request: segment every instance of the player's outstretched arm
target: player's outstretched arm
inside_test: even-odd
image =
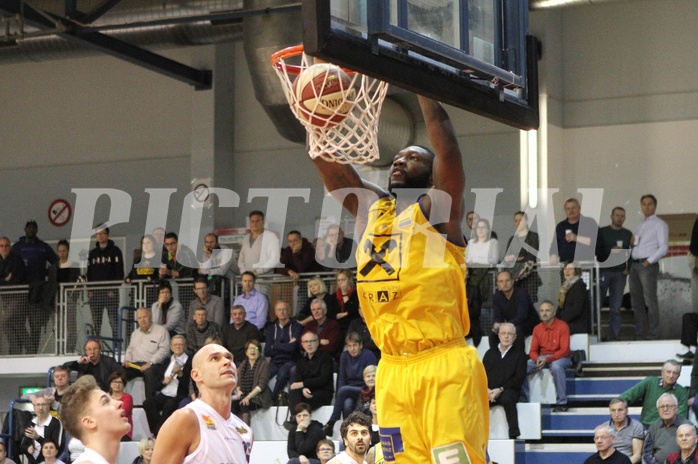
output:
[[[363,180],[358,173],[351,165],[332,162],[319,158],[315,158],[313,162],[327,190],[340,201],[343,201],[343,205],[353,216],[357,216],[360,201],[366,201],[372,204],[372,198],[378,195],[386,195],[385,191],[374,184]],[[353,195],[346,196],[342,195],[340,196],[333,194],[337,189],[354,188],[359,192],[364,191],[361,199]]]
[[[447,113],[440,103],[422,96],[418,96],[419,103],[424,117],[428,137],[434,149],[435,157],[433,168],[433,185],[435,189],[442,190],[451,196],[450,222],[443,227],[450,241],[463,244],[462,229],[462,221],[464,213],[464,200],[465,178],[462,157],[453,126]]]
[[[161,428],[158,434],[152,457],[152,464],[181,464],[187,455],[196,450],[199,444],[199,425],[194,411],[190,409],[181,409],[174,412]]]

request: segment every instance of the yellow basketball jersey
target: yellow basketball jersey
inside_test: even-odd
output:
[[[466,335],[470,328],[465,289],[465,249],[447,241],[429,222],[422,211],[420,202],[413,204],[396,216],[395,200],[384,196],[370,207],[367,226],[357,249],[357,270],[358,294],[367,325],[376,344],[384,353],[394,355],[413,354]]]

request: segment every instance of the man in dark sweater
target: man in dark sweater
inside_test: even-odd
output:
[[[101,354],[101,349],[100,342],[95,339],[89,339],[84,346],[85,355],[74,361],[65,363],[64,366],[69,369],[78,372],[78,377],[86,375],[92,375],[95,379],[102,390],[109,391],[110,386],[109,377],[115,372],[125,373],[124,367],[118,362],[114,358]]]
[[[124,277],[123,255],[121,251],[109,237],[109,227],[102,227],[97,229],[96,236],[96,247],[90,251],[88,258],[87,279],[90,282],[113,281],[122,281]],[[90,292],[90,304],[95,334],[100,335],[104,308],[106,307],[113,334],[113,336],[117,336],[118,327],[117,323],[119,300],[116,290],[112,289],[96,289]]]
[[[295,410],[296,405],[302,402],[309,404],[313,410],[331,403],[334,391],[333,382],[333,359],[328,353],[318,350],[318,336],[312,332],[307,332],[301,338],[302,346],[307,354],[297,360],[295,377],[290,385],[289,406],[290,410]]]
[[[516,328],[517,334],[515,343],[517,348],[524,350],[525,338],[532,334],[533,328],[539,323],[539,317],[527,291],[523,288],[514,286],[514,281],[509,270],[503,270],[497,274],[497,283],[498,291],[492,296],[492,305],[493,323],[492,332],[489,337],[490,347],[494,347],[498,342],[497,332],[501,323],[506,322],[512,323]]]
[[[231,317],[232,323],[228,324],[223,328],[221,333],[222,345],[226,347],[233,355],[234,363],[239,367],[242,362],[246,359],[245,349],[247,342],[254,339],[260,341],[260,333],[257,327],[246,319],[246,311],[244,307],[240,305],[236,305],[231,308]]]
[[[509,439],[515,439],[520,435],[516,405],[521,394],[521,390],[526,374],[526,365],[527,357],[523,349],[514,344],[517,337],[516,327],[512,323],[506,322],[500,324],[498,334],[500,342],[498,346],[494,346],[487,351],[483,359],[483,364],[487,373],[489,402],[492,406],[500,405],[504,408],[509,428]]]

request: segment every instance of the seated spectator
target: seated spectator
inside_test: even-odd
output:
[[[312,332],[318,335],[320,344],[319,349],[329,354],[333,357],[337,357],[341,349],[341,333],[338,322],[334,319],[330,319],[327,315],[327,307],[325,301],[320,299],[316,299],[311,302],[312,321],[305,324],[304,333]]]
[[[645,434],[645,429],[640,422],[629,417],[627,404],[623,398],[614,398],[609,405],[609,409],[611,417],[609,421],[599,425],[608,427],[615,437],[614,444],[614,448],[621,453],[629,457],[631,464],[639,464],[642,458]]]
[[[245,319],[257,327],[261,334],[268,319],[268,311],[269,303],[266,295],[255,289],[256,275],[252,272],[246,270],[241,277],[242,293],[236,297],[233,304],[244,308],[246,316]]]
[[[340,360],[339,371],[336,396],[333,411],[328,421],[323,430],[327,436],[332,436],[335,423],[342,417],[346,418],[354,411],[357,400],[362,390],[366,385],[363,379],[363,370],[370,365],[375,365],[377,361],[371,351],[362,348],[360,336],[354,332],[347,334],[345,341],[346,350],[341,353]]]
[[[520,434],[518,423],[517,403],[521,394],[522,387],[526,374],[527,357],[523,349],[515,344],[517,333],[515,326],[511,323],[505,322],[500,324],[498,332],[499,342],[498,346],[492,346],[483,357],[483,364],[487,373],[489,401],[491,405],[501,405],[504,409],[509,429],[509,439],[516,439]]]
[[[153,450],[155,445],[155,439],[150,437],[144,438],[139,442],[139,457],[135,458],[132,464],[150,464],[152,459]]]
[[[158,289],[158,300],[153,304],[151,309],[154,323],[162,325],[167,329],[170,336],[179,335],[186,335],[186,316],[179,301],[175,300],[172,295],[172,288],[169,282],[165,280],[160,282]]]
[[[696,450],[696,443],[698,439],[695,427],[691,423],[680,425],[677,429],[677,444],[679,445],[680,451],[670,454],[666,461],[667,464],[676,464],[678,463],[685,464],[698,462],[698,450]]]
[[[539,248],[539,237],[537,233],[530,231],[526,212],[519,211],[514,214],[515,233],[508,241],[503,262],[508,266],[512,266],[510,271],[516,287],[524,288],[528,293],[531,300],[536,303],[537,299],[538,287],[542,286],[542,282],[536,268],[537,255]]]
[[[558,294],[558,317],[567,323],[570,329],[570,334],[585,333],[590,333],[590,296],[585,283],[581,278],[581,269],[576,262],[566,263],[563,269],[564,280]]]
[[[677,435],[678,427],[685,424],[689,424],[693,427],[688,420],[677,415],[678,409],[678,405],[676,397],[671,393],[663,393],[656,402],[656,407],[658,411],[659,419],[653,422],[648,428],[645,443],[643,459],[645,464],[663,464],[670,455],[680,450],[677,440]]]
[[[312,332],[307,332],[302,335],[301,340],[305,355],[297,360],[295,376],[290,386],[289,403],[290,410],[295,410],[296,405],[302,402],[309,404],[312,410],[331,403],[334,391],[333,382],[333,360],[329,354],[318,349],[319,343],[318,336]],[[290,424],[284,424],[292,430],[296,428],[295,417]]]
[[[231,323],[226,325],[223,329],[221,334],[222,344],[232,353],[235,364],[239,367],[246,358],[246,351],[247,343],[252,340],[260,341],[260,332],[257,327],[250,322],[246,320],[246,312],[244,307],[240,305],[234,305],[231,309]]]
[[[555,317],[556,311],[551,301],[545,300],[540,305],[539,312],[541,323],[534,328],[527,365],[527,376],[522,389],[525,397],[530,401],[529,386],[529,378],[545,368],[549,368],[554,380],[556,391],[556,402],[553,412],[564,412],[568,409],[567,405],[566,384],[565,370],[571,366],[570,338],[569,329],[565,322]]]
[[[492,318],[494,323],[489,338],[490,347],[496,346],[499,341],[497,334],[501,323],[506,322],[512,323],[516,328],[516,346],[524,351],[525,338],[532,334],[533,329],[540,319],[527,292],[519,287],[515,287],[510,271],[504,270],[498,273],[496,282],[498,289],[492,297]]]
[[[356,262],[354,254],[354,241],[350,239],[346,239],[343,230],[337,225],[329,225],[325,236],[317,239],[316,248],[316,261],[322,266],[325,271],[330,271],[339,267],[356,269]]]
[[[130,441],[132,437],[133,425],[132,415],[133,409],[133,397],[124,391],[126,383],[126,374],[119,372],[113,372],[110,377],[110,389],[109,391],[111,398],[122,403],[122,409],[131,427],[127,433],[123,436],[121,441]]]
[[[109,356],[101,354],[101,346],[99,340],[91,338],[85,342],[84,349],[85,355],[81,357],[76,361],[65,363],[64,366],[69,369],[78,373],[78,378],[84,375],[92,375],[97,382],[100,388],[104,391],[109,391],[109,378],[113,372],[125,372],[124,367],[113,358]]]
[[[629,405],[642,404],[642,409],[640,418],[640,422],[647,427],[660,418],[656,405],[657,401],[663,393],[670,393],[677,399],[678,407],[678,416],[682,418],[688,418],[687,405],[688,395],[686,389],[677,383],[679,377],[681,372],[681,364],[672,359],[665,362],[661,372],[661,377],[655,376],[649,376],[621,394],[620,397]]]
[[[318,421],[312,420],[312,411],[310,406],[306,403],[298,403],[294,409],[295,415],[296,428],[289,431],[287,446],[287,454],[290,459],[287,464],[315,464],[320,462],[317,450],[321,441],[324,441],[325,437],[322,426]]]
[[[359,305],[358,311],[360,317],[351,321],[347,333],[352,332],[358,333],[361,338],[363,348],[368,349],[373,352],[377,360],[380,360],[381,356],[381,352],[373,340],[364,318],[363,311]]]
[[[59,416],[60,410],[60,402],[64,394],[69,387],[70,374],[68,368],[64,366],[58,365],[53,368],[52,377],[54,386],[45,388],[44,389],[23,395],[21,399],[31,400],[31,396],[41,396],[50,398],[52,400],[51,411],[55,411]]]
[[[127,283],[138,280],[144,280],[151,281],[158,280],[161,257],[161,250],[157,247],[157,243],[152,235],[144,235],[141,240],[141,246],[140,261],[134,263],[130,272],[125,279]]]
[[[328,464],[331,459],[335,456],[335,446],[333,440],[323,439],[318,442],[316,449],[316,453],[318,457],[318,462],[321,464]]]
[[[1,439],[0,442],[0,464],[17,464],[13,460],[7,457],[8,454],[7,449],[5,444]]]
[[[299,279],[299,274],[316,271],[317,267],[315,260],[315,250],[311,243],[305,237],[304,239],[299,231],[295,230],[288,233],[287,238],[289,246],[281,250],[280,262],[285,266],[274,269],[276,273],[288,276],[295,280]]]
[[[139,308],[136,315],[139,328],[133,332],[127,349],[122,364],[126,369],[126,376],[128,380],[138,377],[143,377],[145,386],[145,399],[152,398],[157,390],[159,379],[159,364],[169,357],[170,338],[166,329],[161,325],[153,324],[151,311],[147,308]]]
[[[221,338],[221,330],[217,323],[209,320],[208,321],[206,308],[202,307],[195,309],[193,320],[188,323],[187,330],[187,354],[191,357],[202,347],[206,344],[206,340],[212,337],[217,338]]]
[[[238,383],[234,394],[239,398],[233,400],[232,407],[232,412],[243,420],[247,425],[251,425],[251,420],[250,412],[259,409],[266,409],[270,408],[272,404],[270,390],[268,386],[269,378],[269,362],[265,357],[261,355],[261,344],[256,338],[248,341],[245,348],[246,354],[246,358],[239,367],[238,372]]]
[[[31,399],[36,416],[32,420],[32,424],[25,429],[24,437],[21,443],[20,449],[22,454],[26,456],[31,464],[38,463],[44,461],[44,457],[42,453],[42,446],[45,440],[52,440],[58,447],[58,455],[62,450],[62,428],[60,422],[50,414],[50,410],[52,401],[50,397],[34,395]]]
[[[164,245],[165,249],[162,256],[162,265],[159,270],[159,275],[160,279],[164,279],[171,278],[175,279],[196,277],[197,272],[195,267],[198,263],[195,253],[185,245],[178,246],[178,238],[177,234],[173,232],[165,233],[164,240]]]
[[[222,329],[228,322],[228,315],[224,308],[223,300],[218,296],[211,294],[205,277],[199,277],[194,280],[193,289],[197,297],[189,303],[188,317],[187,325],[194,318],[194,311],[198,308],[205,308],[207,311],[207,320],[216,323]]]
[[[375,365],[368,365],[363,372],[363,378],[364,384],[357,399],[354,411],[360,412],[367,415],[371,416],[370,404],[372,400],[375,401],[375,390],[377,366]]]
[[[170,348],[172,353],[161,379],[161,390],[152,398],[145,401],[143,405],[151,433],[157,436],[161,426],[178,407],[179,403],[188,396],[190,379],[191,363],[186,361],[190,358],[186,353],[186,338],[181,335],[175,335],[171,340]]]
[[[341,269],[336,272],[336,283],[337,289],[335,295],[336,301],[335,306],[337,310],[336,318],[339,323],[342,334],[348,333],[348,327],[352,321],[359,318],[359,303],[356,291],[353,272],[347,269]]]
[[[308,280],[308,299],[298,315],[297,320],[300,324],[304,326],[314,319],[311,312],[311,304],[314,299],[319,299],[324,301],[327,311],[327,316],[331,319],[336,319],[337,309],[336,305],[337,301],[334,295],[330,294],[325,283],[318,275]]]
[[[276,322],[266,330],[265,356],[270,359],[270,378],[276,376],[276,380],[272,395],[272,400],[278,402],[279,395],[287,386],[291,377],[291,371],[295,366],[299,351],[299,344],[302,333],[303,327],[290,317],[290,309],[287,302],[281,300],[276,303],[275,308]]]
[[[615,437],[610,428],[605,425],[598,425],[594,431],[594,440],[597,450],[597,452],[585,460],[583,464],[630,464],[630,460],[627,456],[619,452],[614,446]]]
[[[337,455],[330,463],[339,464],[357,462],[364,462],[364,459],[370,445],[370,431],[372,426],[370,418],[360,413],[353,413],[342,422],[340,430],[345,450]]]
[[[50,439],[45,439],[41,447],[41,453],[45,459],[38,464],[66,464],[58,458],[58,445],[54,441]]]

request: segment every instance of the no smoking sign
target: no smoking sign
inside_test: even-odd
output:
[[[48,211],[48,217],[51,224],[57,227],[61,227],[67,224],[70,219],[72,215],[72,209],[70,205],[67,200],[61,199],[57,199],[50,204]]]

